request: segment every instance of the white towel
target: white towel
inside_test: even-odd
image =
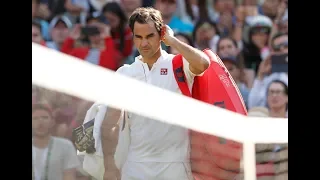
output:
[[[121,171],[121,170],[125,163],[126,162],[129,150],[130,143],[131,141],[130,134],[130,130],[129,126],[130,126],[129,120],[126,112],[124,111],[122,111],[119,121],[120,122],[119,127],[119,135],[118,142],[114,156],[115,164],[117,168]]]
[[[96,179],[99,180],[103,180],[104,170],[103,153],[102,149],[101,140],[101,131],[100,131],[102,123],[106,114],[107,108],[108,107],[104,105],[99,103],[94,103],[91,107],[87,112],[83,124],[95,118],[94,126],[93,131],[93,136],[95,140],[95,146],[96,152],[93,154],[88,154],[84,152],[82,152],[82,153],[78,151],[78,156],[83,156],[84,160],[83,161],[83,170],[85,171]]]
[[[101,126],[107,111],[107,106],[103,105],[100,104],[98,108],[99,108],[98,113],[96,114],[93,133],[93,137],[95,138],[95,144],[96,154],[103,156],[102,146],[101,141]]]
[[[95,144],[96,154],[100,156],[103,156],[103,154],[101,142],[101,125],[103,121],[106,114],[107,108],[108,107],[100,103],[94,103],[87,112],[83,124],[84,124],[93,119],[94,117],[95,119],[93,132],[93,136],[95,140]]]

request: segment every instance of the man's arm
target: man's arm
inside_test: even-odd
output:
[[[121,114],[121,110],[108,107],[107,111],[106,116],[103,121],[101,127],[101,137],[104,162],[105,173],[106,172],[110,169],[114,169],[114,159],[113,157],[115,148],[117,144],[118,134],[116,130],[117,124]]]
[[[63,175],[63,180],[76,180],[76,168],[74,168],[70,169],[64,170]]]
[[[203,52],[195,48],[194,48],[187,44],[181,41],[174,37],[173,33],[169,31],[172,31],[169,26],[166,26],[166,30],[163,38],[162,39],[166,45],[172,46],[174,48],[189,62],[189,68],[192,73],[198,75],[202,73],[209,67],[210,63],[209,57]]]
[[[177,50],[189,63],[189,67],[191,72],[197,75],[202,73],[209,67],[210,63],[208,56],[203,52],[195,48],[194,48],[187,44],[181,41],[174,37],[172,37],[172,39],[171,46]]]

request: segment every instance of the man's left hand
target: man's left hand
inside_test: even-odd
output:
[[[161,34],[161,39],[165,44],[167,46],[171,46],[173,41],[174,41],[174,33],[172,29],[167,25],[165,25],[162,27]]]

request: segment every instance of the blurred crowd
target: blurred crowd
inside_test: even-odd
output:
[[[32,41],[57,51],[71,55],[88,62],[114,71],[124,64],[131,64],[139,53],[133,45],[132,34],[127,22],[130,15],[136,8],[143,6],[152,6],[162,12],[164,22],[172,28],[177,38],[186,43],[201,50],[208,48],[217,53],[231,74],[239,89],[251,116],[287,117],[288,111],[288,0],[32,0]],[[32,104],[46,104],[50,106],[50,113],[55,120],[55,124],[50,130],[53,135],[73,141],[72,134],[72,129],[82,124],[87,110],[94,103],[64,94],[33,86],[32,91]],[[89,176],[82,172],[80,167],[77,174],[77,179],[89,179]],[[163,49],[172,54],[177,54],[177,50],[163,45]]]

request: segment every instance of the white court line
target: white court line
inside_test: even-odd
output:
[[[202,132],[242,142],[267,143],[288,143],[288,119],[271,118],[248,118],[242,115],[231,112],[169,91],[117,74],[98,66],[90,64],[54,50],[49,49],[36,44],[32,43],[32,82],[37,85],[62,92],[96,102],[101,102],[117,108],[123,108],[142,115]]]

